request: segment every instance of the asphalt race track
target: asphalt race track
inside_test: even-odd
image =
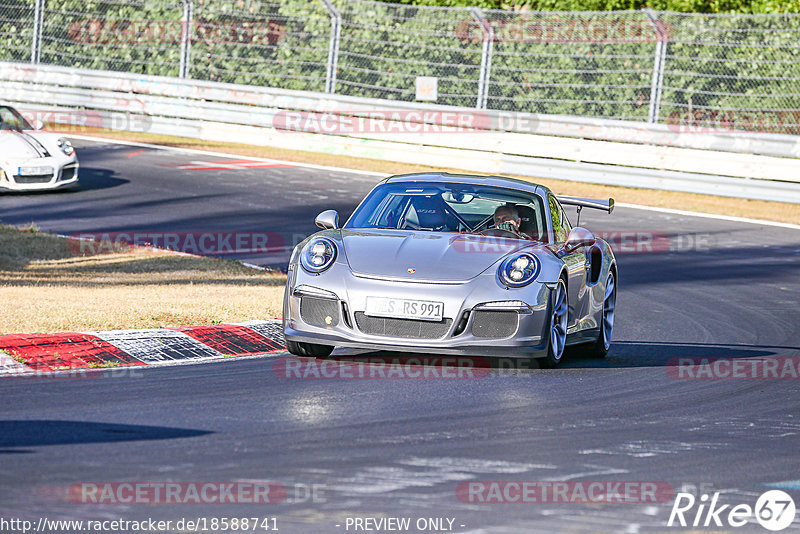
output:
[[[310,380],[278,378],[272,368],[280,356],[203,365],[142,369],[104,379],[7,379],[0,382],[0,516],[60,519],[275,517],[281,532],[357,532],[347,518],[450,518],[453,532],[684,532],[692,529],[666,526],[674,498],[655,503],[587,504],[573,502],[491,503],[463,502],[456,493],[459,483],[475,481],[648,481],[708,494],[720,491],[720,503],[754,505],[759,494],[776,486],[800,502],[800,388],[798,379],[679,379],[676,358],[775,358],[795,365],[800,358],[800,230],[620,208],[611,215],[584,212],[581,225],[618,240],[620,281],[613,349],[601,362],[572,355],[559,370],[497,369],[473,379],[350,379]],[[299,167],[276,167],[193,170],[180,168],[220,158],[84,142],[78,144],[84,189],[74,193],[0,196],[0,220],[6,224],[37,223],[42,229],[68,234],[83,232],[190,232],[197,231],[311,233],[315,214],[331,207],[346,216],[377,179],[368,176]],[[84,482],[254,481],[276,481],[287,489],[287,499],[270,505],[218,504],[149,505],[76,503],[65,496],[65,488]],[[246,260],[278,265],[281,258],[243,255]],[[768,532],[754,521],[734,532]],[[799,519],[787,531],[800,530]]]
[[[268,248],[273,242],[284,250],[269,254],[261,253],[220,254],[220,257],[234,257],[258,264],[286,265],[292,245],[315,231],[314,218],[321,209],[338,209],[343,223],[361,198],[377,181],[377,177],[299,167],[274,166],[256,161],[170,151],[115,144],[98,144],[75,140],[80,160],[80,191],[73,193],[66,191],[0,197],[0,221],[6,224],[27,224],[33,221],[43,230],[70,235],[111,233],[112,240],[121,233],[166,233],[184,235],[188,232],[232,235],[237,232],[263,232],[269,234]]]

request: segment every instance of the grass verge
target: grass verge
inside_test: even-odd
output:
[[[285,276],[279,273],[254,270],[232,261],[198,257],[139,248],[126,248],[102,254],[82,255],[76,241],[28,229],[0,226],[0,301],[6,304],[0,317],[0,334],[77,331],[203,325],[280,317]]]
[[[758,219],[795,224],[800,223],[800,205],[785,203],[731,198],[697,194],[602,185],[510,175],[514,177],[543,184],[559,194],[600,198],[613,197],[618,202]],[[113,131],[86,128],[81,134],[118,140],[156,144],[171,147],[214,151],[242,156],[259,157],[391,174],[440,170],[461,173],[465,170],[435,168],[424,166],[321,153],[289,150],[269,147],[210,141],[155,134]],[[66,136],[71,132],[63,132]]]

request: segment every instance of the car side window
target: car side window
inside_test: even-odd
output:
[[[14,113],[9,109],[5,107],[0,107],[0,129],[5,130],[20,130],[24,128],[24,125]]]
[[[563,207],[559,202],[559,206],[561,214],[561,219],[562,227],[565,233],[565,241],[573,228],[566,214]]]
[[[551,193],[548,197],[548,199],[555,243],[563,243],[567,238],[571,225],[564,214],[560,204],[554,196]]]
[[[411,229],[417,229],[440,230],[450,231],[457,226],[455,219],[445,211],[445,204],[440,195],[420,195],[411,197],[411,204],[407,211],[405,218],[405,223],[409,224]]]
[[[5,108],[0,108],[0,129],[13,129],[12,123],[13,117],[9,111]]]
[[[396,228],[406,202],[408,197],[401,195],[389,195],[386,200],[380,208],[375,211],[380,215],[374,223],[375,226],[383,228]]]

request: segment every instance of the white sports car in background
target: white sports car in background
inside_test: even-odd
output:
[[[45,190],[76,186],[78,182],[78,160],[70,141],[58,134],[41,131],[42,124],[37,120],[34,128],[22,115],[9,105],[0,104],[0,190],[24,191]]]

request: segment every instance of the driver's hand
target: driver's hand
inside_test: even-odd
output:
[[[505,221],[496,225],[495,227],[500,230],[504,230],[516,234],[520,233],[517,227],[512,221]]]

